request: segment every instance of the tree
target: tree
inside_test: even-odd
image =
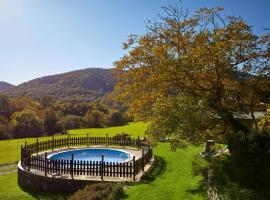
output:
[[[12,112],[12,108],[10,99],[6,96],[0,94],[0,115],[5,117],[8,118],[9,118]]]
[[[13,130],[14,136],[16,138],[34,137],[38,137],[41,136],[43,132],[42,121],[36,114],[35,112],[29,110],[25,110],[21,112],[15,112],[12,116],[11,122],[11,126]]]
[[[109,122],[111,126],[120,126],[125,124],[125,119],[122,113],[120,112],[116,112],[118,111],[114,112],[110,115],[110,117]]]
[[[8,121],[5,117],[1,116],[0,117],[0,140],[6,139],[10,139],[11,137],[10,130],[8,125]]]
[[[70,129],[78,129],[84,127],[84,121],[82,117],[74,115],[67,115],[63,117],[62,117],[59,122],[60,123],[62,128],[66,131]]]
[[[56,113],[53,109],[49,108],[47,108],[44,112],[44,128],[45,132],[49,135],[53,135],[55,133],[56,129],[56,127],[58,119]]]
[[[99,128],[104,127],[106,123],[105,120],[106,122],[104,115],[105,114],[101,112],[96,110],[92,111],[93,110],[89,110],[85,115],[84,118],[85,123],[86,121],[86,126],[88,127]]]
[[[182,95],[201,100],[206,108],[215,115],[217,119],[221,119],[224,126],[233,130],[248,133],[250,129],[235,117],[235,113],[242,112],[252,113],[253,123],[257,126],[253,112],[260,103],[265,93],[269,91],[270,43],[269,34],[260,36],[254,34],[251,27],[240,17],[221,17],[222,8],[209,9],[205,8],[198,10],[195,15],[191,16],[180,7],[174,6],[164,8],[165,16],[161,16],[160,21],[147,23],[147,33],[141,36],[131,35],[123,47],[128,50],[127,54],[115,63],[118,82],[116,87],[119,99],[126,103],[131,113],[138,119],[150,120],[157,117],[153,109],[161,102],[171,101],[171,97],[178,102],[177,96]],[[196,121],[191,118],[189,122],[190,127],[196,125]],[[216,123],[211,121],[207,124],[209,128],[213,128]]]

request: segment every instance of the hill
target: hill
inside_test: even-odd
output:
[[[3,81],[0,81],[0,92],[2,92],[12,88],[13,87],[15,86],[11,84]]]
[[[9,83],[2,81],[0,81],[0,92],[2,92],[12,88],[15,87],[15,86]]]
[[[29,96],[35,99],[39,99],[43,97],[48,95],[57,98],[55,99],[70,100],[78,100],[91,101],[103,96],[113,90],[115,84],[115,80],[113,74],[112,69],[88,68],[89,69],[78,70],[65,73],[38,78],[11,88],[5,91],[4,93],[12,97],[25,96]]]

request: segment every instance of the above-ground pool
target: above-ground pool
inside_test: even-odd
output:
[[[54,160],[71,160],[73,154],[75,162],[76,161],[101,161],[102,159],[102,155],[104,155],[104,162],[125,162],[129,161],[132,157],[133,156],[129,153],[121,150],[111,149],[92,148],[88,148],[86,149],[78,149],[70,150],[54,154],[49,157],[49,159]]]

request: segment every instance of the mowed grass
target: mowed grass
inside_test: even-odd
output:
[[[110,136],[112,136],[119,133],[124,132],[131,134],[133,137],[142,136],[144,135],[145,130],[147,126],[147,123],[139,122],[132,122],[125,126],[114,127],[104,128],[78,129],[80,130],[69,130],[68,132],[72,137],[79,136],[85,136],[89,133],[89,136],[106,136],[107,133]],[[4,140],[0,141],[0,166],[1,164],[10,163],[14,163],[20,160],[20,151],[21,145],[25,145],[25,141],[30,144],[36,142],[36,138],[25,138],[23,139]],[[40,141],[51,139],[51,137],[42,137],[37,139]],[[67,135],[61,135],[54,137],[56,138],[67,137]]]
[[[125,199],[132,200],[148,199],[155,200],[153,199],[164,200],[186,200],[190,199],[199,200],[207,199],[205,191],[201,191],[199,187],[199,183],[202,177],[196,177],[192,175],[192,158],[202,150],[200,147],[190,147],[185,150],[179,150],[175,152],[169,151],[169,143],[161,143],[156,147],[154,148],[154,152],[156,160],[156,164],[152,171],[145,178],[143,182],[130,187],[126,191],[127,194]],[[5,175],[0,175],[0,200],[13,200],[22,199],[26,200],[39,199],[66,199],[65,195],[57,194],[50,194],[31,192],[27,193],[20,188],[17,183],[17,173]],[[89,134],[91,136],[105,136],[106,134],[113,135],[123,131],[133,135],[132,137],[143,136],[146,128],[147,124],[140,122],[138,123],[131,123],[127,126],[98,129],[88,129],[72,130],[68,132],[73,136]],[[24,140],[9,140],[5,141],[1,141],[0,147],[1,149],[1,159],[11,162],[19,159],[19,148],[17,153],[12,152],[12,149],[17,146],[18,149],[23,142],[24,144]],[[7,147],[11,148],[9,154],[11,158],[2,159],[6,154]],[[28,142],[35,142],[35,139],[27,139]],[[49,138],[40,138],[44,140]]]
[[[194,156],[200,152],[203,149],[199,147],[190,147],[184,150],[185,149],[178,150],[175,152],[169,151],[169,143],[160,143],[154,150],[156,161],[155,167],[153,169],[144,179],[142,183],[135,185],[131,187],[127,190],[127,195],[126,199],[131,200],[147,199],[156,200],[199,200],[208,199],[206,195],[206,191],[200,189],[200,181],[203,178],[199,176],[195,177],[192,173],[192,160]]]

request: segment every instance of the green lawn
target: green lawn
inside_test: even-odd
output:
[[[137,184],[128,188],[126,192],[127,192],[125,199],[138,200],[142,199],[177,200],[182,200],[194,199],[198,200],[207,199],[205,196],[207,192],[199,190],[199,182],[202,177],[196,177],[192,175],[192,167],[191,165],[193,156],[197,154],[201,151],[201,148],[195,147],[191,147],[185,150],[179,150],[176,152],[169,151],[169,143],[161,143],[153,150],[156,157],[156,164],[151,173],[144,179],[143,183]],[[0,199],[7,200],[14,200],[21,199],[25,200],[38,199],[63,199],[61,195],[52,195],[37,193],[28,193],[21,190],[17,183],[17,173],[6,175],[0,175]],[[148,124],[141,123],[132,123],[126,126],[100,129],[91,129],[71,130],[69,133],[73,135],[84,135],[88,133],[93,136],[104,135],[108,134],[113,135],[122,131],[129,133],[137,137],[138,135],[143,136],[145,130]],[[9,140],[5,141],[1,141],[0,146],[1,153],[0,158],[1,162],[11,162],[19,159],[19,149],[14,153],[12,149],[21,147],[20,146],[25,140]],[[35,141],[35,139],[27,139],[27,141]]]
[[[199,182],[203,177],[194,177],[192,173],[192,160],[193,156],[199,153],[203,149],[196,147],[190,147],[185,150],[179,150],[175,152],[169,151],[169,143],[159,143],[158,147],[154,149],[154,152],[157,162],[155,167],[148,177],[146,177],[142,184],[140,184],[130,187],[127,191],[128,197],[127,195],[127,200],[149,199],[154,200],[188,200],[190,199],[195,200],[199,200],[206,199],[206,191],[200,191],[199,186]]]
[[[90,135],[88,136],[104,136],[107,134],[106,133],[110,136],[124,131],[130,134],[134,137],[141,136],[143,136],[146,128],[147,127],[147,123],[139,122],[134,122],[124,126],[117,127],[103,128],[82,129],[78,130],[70,130],[69,133],[72,136],[82,136],[88,134]],[[26,140],[29,144],[30,143],[36,142],[36,138],[25,138],[27,139],[22,139],[4,140],[0,141],[0,165],[6,163],[13,163],[19,160],[20,160],[20,149],[22,144],[23,146]],[[40,141],[48,139],[51,139],[51,137],[41,137],[43,138],[39,138],[39,142]],[[56,138],[64,137],[68,137],[66,136],[57,136]]]

